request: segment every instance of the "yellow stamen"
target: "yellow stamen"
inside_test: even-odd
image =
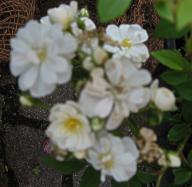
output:
[[[64,127],[63,125],[64,130],[66,130],[68,132],[73,134],[78,132],[82,127],[82,123],[77,119],[73,118],[71,118],[67,119],[64,123]]]
[[[114,163],[114,161],[112,155],[109,153],[105,154],[100,154],[99,157],[99,161],[100,159],[104,168],[109,170],[110,169],[113,167]]]
[[[121,43],[122,48],[123,47],[130,48],[132,47],[132,44],[130,40],[128,39],[124,39]]]
[[[38,57],[41,62],[45,61],[46,57],[47,53],[46,55],[46,50],[45,49],[41,49],[38,53]]]

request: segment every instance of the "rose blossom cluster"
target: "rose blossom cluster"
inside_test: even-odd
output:
[[[148,38],[148,34],[141,26],[134,24],[133,25],[123,24],[119,26],[115,25],[108,25],[105,33],[99,33],[95,24],[88,16],[88,12],[85,9],[79,10],[76,2],[72,1],[69,5],[63,4],[56,8],[48,10],[48,16],[42,18],[40,22],[36,21],[29,21],[26,26],[20,29],[15,37],[11,41],[11,48],[12,46],[10,69],[12,74],[18,78],[18,83],[20,90],[27,92],[34,98],[38,98],[46,96],[52,93],[58,85],[64,84],[72,80],[75,75],[75,68],[79,68],[82,73],[82,77],[74,83],[76,87],[81,82],[80,91],[76,100],[54,105],[51,109],[49,117],[50,124],[46,131],[47,135],[59,154],[55,157],[59,160],[67,159],[68,154],[77,159],[84,159],[96,169],[101,171],[101,181],[105,181],[106,176],[111,176],[118,182],[129,180],[137,172],[137,161],[139,157],[139,152],[137,147],[133,140],[129,137],[116,137],[112,132],[118,128],[126,118],[129,118],[132,113],[139,113],[141,109],[146,108],[149,104],[153,104],[159,111],[169,111],[173,109],[175,105],[175,97],[171,91],[166,88],[159,88],[157,80],[152,83],[152,77],[150,72],[142,67],[142,63],[146,62],[149,57],[148,49],[144,43]],[[29,103],[24,97],[22,100]]]

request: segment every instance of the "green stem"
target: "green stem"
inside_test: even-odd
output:
[[[51,107],[47,104],[38,99],[34,98],[31,98],[31,100],[33,104],[34,107],[43,108],[41,109],[49,110],[50,108]]]
[[[51,109],[50,108],[50,105],[47,104],[40,100],[41,99],[34,98],[26,94],[24,94],[19,97],[23,99],[20,100],[21,104],[25,105],[23,106],[32,107],[36,107],[41,108],[47,110]]]
[[[185,148],[185,146],[189,139],[191,135],[191,131],[189,134],[190,135],[187,135],[183,142],[182,142],[178,148],[177,153],[180,154],[182,153],[184,148]]]
[[[137,137],[139,133],[139,129],[135,123],[133,119],[130,118],[128,121],[128,126],[133,134],[133,135]]]
[[[163,167],[165,168],[162,168],[161,174],[159,176],[157,180],[156,187],[161,187],[161,183],[164,175],[168,167]]]
[[[186,166],[192,170],[192,166],[185,157],[183,153],[181,153],[181,157],[183,161],[183,162]]]
[[[191,169],[192,169],[192,167],[190,163],[188,162],[183,153],[183,151],[185,147],[186,144],[191,136],[191,133],[187,136],[186,137],[179,147],[177,151],[178,155],[181,155],[179,156],[183,159],[182,160],[186,165],[188,167]]]

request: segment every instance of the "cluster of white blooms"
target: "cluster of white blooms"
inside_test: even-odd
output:
[[[86,10],[78,11],[77,2],[72,1],[69,5],[63,4],[57,8],[48,10],[48,16],[42,18],[40,22],[36,21],[29,21],[26,26],[20,29],[15,37],[11,41],[12,50],[10,67],[12,74],[18,78],[19,87],[22,91],[29,92],[31,96],[37,98],[46,96],[50,94],[55,90],[57,85],[64,84],[75,78],[74,67],[77,63],[82,73],[83,82],[76,102],[72,101],[68,101],[65,103],[57,104],[51,109],[49,118],[50,124],[46,131],[46,134],[50,140],[64,155],[71,154],[78,159],[85,159],[97,170],[101,170],[101,180],[104,181],[106,176],[112,176],[117,182],[126,181],[136,174],[137,166],[137,160],[139,152],[133,140],[128,137],[117,137],[112,135],[110,131],[117,129],[122,123],[124,119],[129,117],[133,113],[137,113],[152,103],[155,106],[161,111],[167,111],[172,110],[175,106],[175,98],[172,92],[166,88],[159,88],[158,83],[156,81],[150,85],[152,81],[152,77],[150,72],[142,67],[142,63],[148,59],[149,55],[148,49],[144,43],[148,38],[148,34],[141,26],[124,24],[119,26],[113,25],[107,26],[106,32],[101,34],[98,33],[95,23],[89,18]],[[32,101],[27,102],[27,98],[21,97],[22,102],[32,106]],[[77,86],[79,82],[77,80],[74,85]],[[66,158],[58,157],[61,161]]]

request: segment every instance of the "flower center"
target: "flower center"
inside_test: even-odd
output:
[[[121,43],[122,48],[123,47],[130,48],[132,47],[132,44],[130,40],[126,38],[127,39],[124,39]]]
[[[108,170],[112,168],[114,164],[114,162],[112,154],[108,153],[106,154],[105,152],[104,154],[100,154],[99,156],[99,160],[102,162],[102,166],[106,169]]]
[[[37,54],[38,54],[38,59],[39,57],[40,62],[44,62],[46,58],[47,52],[46,54],[46,49],[44,48],[40,50],[39,50]]]
[[[74,134],[78,132],[82,127],[82,123],[77,119],[73,118],[71,118],[67,119],[64,123],[64,129],[68,132]]]

